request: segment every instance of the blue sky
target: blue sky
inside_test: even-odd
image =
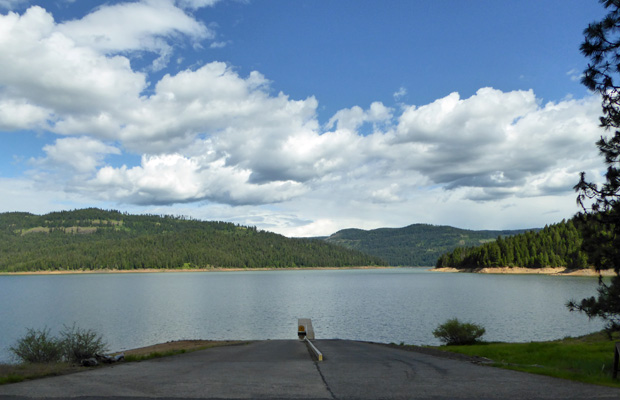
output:
[[[475,229],[535,228],[568,218],[578,211],[572,189],[581,170],[596,180],[604,169],[593,142],[603,133],[597,125],[601,102],[578,82],[587,62],[578,51],[587,24],[605,15],[598,1],[564,0],[503,2],[493,1],[237,1],[233,0],[51,1],[0,0],[0,177],[0,211],[28,211],[36,213],[93,206],[139,213],[189,215],[200,219],[233,221],[292,236],[327,235],[344,228],[397,227],[419,222]]]

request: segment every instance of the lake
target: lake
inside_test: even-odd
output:
[[[311,318],[317,338],[334,338],[414,344],[440,344],[431,331],[451,317],[482,324],[487,330],[484,340],[522,342],[555,339],[586,334],[602,329],[603,323],[578,313],[569,313],[565,306],[566,301],[595,295],[598,278],[533,275],[498,275],[431,272],[422,267],[360,270],[289,270],[267,271],[41,275],[0,277],[0,362],[11,362],[9,347],[30,328],[49,328],[54,335],[65,325],[91,329],[101,333],[113,352],[174,340],[187,339],[296,339],[297,318]]]

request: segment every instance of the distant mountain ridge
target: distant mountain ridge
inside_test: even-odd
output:
[[[384,261],[356,250],[348,249],[317,240],[287,238],[277,234],[231,223],[203,221],[174,216],[138,215],[91,208],[79,210],[55,212],[44,215],[16,212],[0,214],[0,271],[7,272],[54,270],[89,270],[110,269],[127,270],[140,269],[247,268],[337,267],[386,265]]]
[[[438,226],[427,224],[414,224],[401,228],[381,228],[372,230],[352,229],[341,230],[324,239],[326,242],[363,252],[387,261],[390,266],[434,266],[440,256],[459,247],[467,247],[476,246],[493,241],[499,237],[506,237],[541,229],[499,230],[482,230],[478,231],[455,228],[450,226]]]

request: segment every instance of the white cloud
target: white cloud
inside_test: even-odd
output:
[[[23,3],[25,3],[29,0],[0,0],[0,8],[8,9],[10,10],[19,5]]]
[[[39,128],[45,126],[47,119],[50,114],[49,110],[33,105],[22,99],[10,99],[4,100],[0,99],[0,130],[8,131]]]
[[[205,7],[210,7],[216,4],[220,0],[177,0],[177,5],[178,3],[179,7],[193,9],[193,10]]]
[[[572,165],[574,170],[585,167],[576,157],[592,160],[597,157],[593,142],[600,133],[597,118],[599,100],[595,97],[583,101],[570,100],[540,106],[532,91],[504,93],[490,88],[478,90],[476,95],[464,100],[454,93],[429,105],[417,108],[413,106],[405,110],[392,137],[393,143],[399,145],[396,157],[405,160],[408,168],[421,172],[437,184],[444,185],[449,189],[462,186],[483,188],[491,198],[513,195],[517,191],[536,195],[537,191],[532,189],[531,183],[567,164]],[[405,154],[413,156],[406,159]]]
[[[140,203],[185,202],[200,199],[236,203],[262,203],[283,200],[307,190],[299,183],[316,176],[311,167],[297,165],[283,150],[296,137],[318,136],[315,119],[316,101],[312,98],[302,101],[291,101],[283,94],[273,97],[268,94],[268,81],[256,71],[243,79],[224,63],[211,63],[195,71],[184,71],[174,76],[167,75],[156,84],[154,94],[148,97],[140,95],[145,86],[145,76],[132,70],[128,59],[121,56],[107,56],[93,50],[88,43],[76,44],[66,35],[57,31],[52,16],[40,7],[32,7],[22,16],[12,13],[2,17],[0,36],[0,67],[5,67],[0,78],[4,94],[3,110],[22,112],[0,122],[7,129],[40,125],[47,120],[51,131],[65,135],[88,136],[94,141],[118,141],[123,148],[145,154],[143,167],[103,168],[89,183],[76,181],[75,177],[57,178],[66,181],[68,190],[83,190],[87,183],[102,191],[99,196]],[[34,164],[49,169],[40,179],[52,179],[51,174],[70,167],[80,174],[91,172],[113,151],[86,145],[78,160],[65,157],[72,142],[67,138],[45,148],[47,156]],[[168,183],[158,187],[153,181],[165,175],[172,181],[187,174],[201,181],[188,189]],[[101,182],[113,183],[120,179],[124,190],[112,187],[105,191]],[[175,151],[184,151],[186,155],[169,162]],[[205,153],[194,156],[196,147],[203,149]],[[324,171],[330,163],[320,159]]]
[[[576,82],[580,81],[583,75],[583,72],[580,70],[574,69],[570,69],[566,74],[570,79],[571,81]]]
[[[168,42],[182,35],[197,42],[214,37],[214,33],[202,23],[187,14],[168,0],[143,0],[135,3],[123,3],[103,6],[79,20],[69,21],[58,26],[58,31],[75,42],[79,46],[85,46],[105,54],[115,54],[136,51],[145,51],[159,54],[159,58],[154,63],[154,68],[158,70],[163,68],[168,63],[173,51],[173,46]]]
[[[121,113],[126,109],[136,107],[135,103],[145,86],[145,75],[132,71],[128,58],[120,57],[106,57],[86,47],[79,47],[70,39],[55,30],[55,25],[52,16],[40,7],[31,7],[21,16],[15,13],[0,16],[0,95],[14,104],[26,104],[39,110],[47,110],[48,114],[47,118],[54,121],[66,118],[91,118],[99,116],[102,112]],[[32,114],[32,121],[22,121],[22,124],[39,124],[42,119],[41,112]]]
[[[490,88],[482,88],[473,96],[465,100],[461,99],[458,93],[453,93],[428,105],[419,107],[412,106],[405,109],[400,118],[396,140],[404,143],[409,142],[436,142],[455,143],[460,146],[472,142],[500,140],[502,132],[496,130],[511,124],[515,118],[536,110],[537,104],[536,99],[532,91],[515,91],[506,93]]]
[[[371,192],[371,196],[372,200],[381,203],[400,202],[403,200],[398,194],[399,190],[399,186],[397,183],[393,183],[388,186],[378,189]]]
[[[454,94],[426,106],[406,108],[396,123],[366,136],[353,129],[356,123],[349,124],[347,129],[340,129],[340,122],[357,111],[365,121],[390,121],[392,111],[376,102],[366,112],[358,107],[339,112],[338,129],[320,133],[316,119],[317,100],[292,101],[282,94],[271,96],[263,89],[267,82],[261,75],[253,74],[244,79],[222,63],[212,63],[198,70],[165,77],[157,84],[155,94],[145,100],[115,138],[125,147],[146,152],[140,166],[102,167],[87,184],[104,199],[140,204],[158,204],[192,202],[205,200],[229,204],[266,204],[293,200],[312,191],[324,190],[327,197],[340,193],[343,201],[347,196],[378,204],[411,201],[419,190],[432,186],[455,192],[473,201],[495,201],[505,198],[537,197],[570,192],[580,170],[592,170],[598,156],[593,143],[599,132],[597,124],[598,99],[570,100],[540,106],[533,92],[502,92],[488,88],[465,100]],[[101,156],[88,165],[101,165]]]
[[[206,164],[199,158],[187,158],[177,154],[143,157],[141,166],[130,168],[124,167],[116,169],[109,167],[101,168],[93,182],[93,187],[102,189],[113,200],[119,200],[137,204],[166,204],[208,200],[231,204],[246,204],[279,202],[298,195],[305,189],[298,183],[290,181],[271,182],[261,185],[248,183],[249,171],[233,167],[226,167],[221,159]]]
[[[121,154],[120,150],[117,148],[88,137],[81,137],[79,138],[67,138],[59,139],[52,145],[47,145],[43,147],[46,157],[34,161],[36,164],[50,168],[69,168],[73,174],[75,172],[80,174],[94,172],[97,167],[101,165],[106,155],[113,154]]]
[[[425,105],[403,105],[397,110],[375,101],[365,109],[356,105],[338,111],[322,126],[317,117],[317,98],[292,99],[284,93],[272,93],[269,80],[256,70],[243,77],[234,67],[221,62],[212,62],[147,82],[147,75],[132,68],[131,53],[147,50],[167,59],[178,35],[197,42],[212,37],[212,32],[184,11],[212,5],[210,1],[144,1],[102,6],[84,18],[59,25],[42,7],[30,7],[22,16],[15,13],[0,16],[0,130],[41,129],[62,136],[44,147],[45,156],[33,161],[30,175],[34,181],[61,186],[69,193],[102,202],[164,208],[172,204],[208,204],[208,208],[234,206],[245,214],[248,222],[257,221],[283,233],[305,236],[352,226],[366,228],[422,222],[461,221],[463,227],[482,219],[486,210],[493,210],[497,223],[489,229],[520,222],[516,219],[537,201],[547,218],[563,217],[574,204],[557,206],[553,200],[573,198],[572,188],[582,170],[597,177],[603,167],[594,143],[601,133],[597,123],[601,100],[596,97],[542,104],[532,90],[504,92],[484,87],[468,99],[454,93]],[[110,165],[109,156],[129,153],[140,156],[139,165]],[[514,217],[499,212],[508,208],[519,211]],[[407,91],[402,87],[393,96],[402,100]]]
[[[389,121],[392,117],[392,109],[385,106],[380,102],[373,102],[368,110],[363,110],[360,106],[355,106],[349,109],[344,109],[337,112],[328,122],[326,128],[331,130],[335,125],[337,129],[342,130],[356,131],[365,123],[380,123]]]
[[[407,95],[407,89],[404,87],[400,87],[399,90],[393,93],[393,96],[396,101],[400,101],[403,97]]]
[[[6,178],[0,177],[0,191],[3,195],[0,198],[0,209],[7,211],[23,211],[40,214],[56,211],[97,206],[104,208],[110,208],[100,203],[93,202],[93,198],[74,193],[67,193],[56,185],[43,186],[29,178]]]
[[[211,43],[209,47],[213,49],[223,48],[227,46],[230,42],[231,41],[215,41]]]
[[[337,221],[327,218],[323,219],[321,218],[303,225],[292,227],[289,224],[280,228],[279,227],[271,228],[275,231],[290,237],[310,237],[327,236],[340,230],[359,225],[359,220],[353,220],[343,221],[341,220]]]

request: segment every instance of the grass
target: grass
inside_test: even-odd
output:
[[[517,343],[484,343],[466,346],[439,346],[440,350],[487,358],[491,360],[492,366],[544,375],[588,383],[616,387],[620,387],[620,380],[613,380],[612,376],[615,342],[620,340],[620,335],[616,335],[611,341],[603,331],[577,338],[567,338],[560,340],[545,342]]]
[[[0,385],[19,382],[53,376],[63,375],[88,370],[94,368],[103,368],[107,366],[106,363],[96,367],[83,367],[68,363],[51,363],[47,364],[39,363],[5,364],[0,364]],[[246,344],[249,342],[233,341],[177,341],[165,343],[125,352],[125,362],[138,362],[158,358],[166,357],[215,347]]]
[[[84,369],[80,367],[66,363],[53,363],[49,364],[35,363],[26,363],[22,364],[0,364],[0,385],[5,384],[21,382],[21,381],[37,379],[52,376],[62,375],[79,371]]]
[[[178,350],[173,350],[161,352],[158,351],[147,354],[139,355],[128,355],[124,358],[126,362],[138,362],[157,358],[161,358],[180,354],[184,354],[188,351],[184,349],[180,349]],[[205,348],[198,348],[192,351],[201,350]]]

